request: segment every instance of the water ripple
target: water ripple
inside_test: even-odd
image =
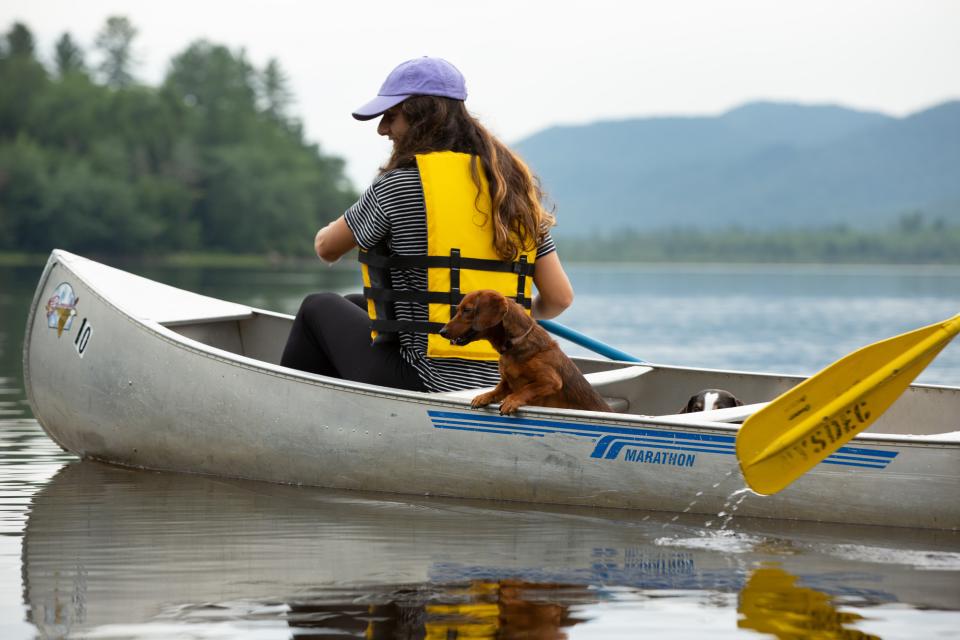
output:
[[[0,535],[10,535],[19,536],[22,532],[27,515],[27,506],[33,495],[67,462],[76,459],[75,455],[65,452],[49,438],[35,420],[5,420],[0,420],[0,449],[3,453],[3,467],[0,476]],[[0,549],[1,556],[6,550]]]

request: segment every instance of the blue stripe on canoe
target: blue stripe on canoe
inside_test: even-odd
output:
[[[728,455],[733,455],[733,451],[726,451],[687,446],[677,446],[658,444],[646,444],[640,441],[630,440],[617,440],[617,441],[609,443],[609,447],[604,449],[598,446],[591,455],[590,457],[610,459],[616,459],[621,451],[624,447],[691,452],[698,453],[714,453]]]
[[[891,460],[888,459],[879,459],[867,456],[858,456],[844,455],[837,453],[829,455],[828,459],[853,461],[887,466]]]
[[[514,433],[522,435],[536,435],[541,436],[547,434],[564,434],[595,438],[596,434],[569,430],[560,430],[531,427],[516,425],[506,425],[493,427],[487,424],[481,423],[474,423],[462,421],[451,421],[433,420],[434,427],[443,428],[456,428],[462,430],[475,430],[493,433]]]
[[[575,435],[587,437],[595,437],[599,434],[587,431],[572,429],[559,429],[543,427],[511,424],[497,425],[492,425],[489,423],[481,423],[465,420],[443,420],[433,419],[434,426],[445,425],[455,425],[464,427],[468,427],[472,426],[480,428],[496,430],[499,429],[510,431],[519,429],[527,431],[534,431],[542,433],[559,433]],[[567,425],[575,427],[577,425]]]
[[[877,457],[893,459],[900,453],[896,451],[888,451],[865,449],[857,447],[841,447],[838,451],[838,453],[842,453]]]
[[[886,469],[887,464],[864,464],[841,461],[835,461],[832,456],[822,461],[822,464],[832,464],[837,465],[859,467],[863,468]]]
[[[733,455],[735,451],[733,445],[705,443],[698,443],[678,442],[672,439],[655,439],[639,437],[631,437],[608,435],[601,438],[591,454],[593,458],[615,459],[623,447],[629,445],[650,447],[660,449],[674,449],[685,447],[692,451]]]
[[[573,428],[583,431],[593,432],[597,435],[616,434],[673,438],[712,442],[735,443],[735,437],[731,436],[684,432],[677,432],[610,425],[597,425],[585,423],[574,423],[524,418],[513,418],[502,416],[476,413],[469,414],[431,410],[427,412],[434,420],[441,419],[457,419],[477,423],[489,423],[502,424],[509,426],[523,425],[558,428],[562,430],[569,430]]]
[[[479,428],[471,428],[448,425],[435,425],[436,428],[450,430],[455,430],[484,433],[490,433],[502,435],[506,434],[511,435],[521,435],[539,437],[543,437],[545,433],[531,433],[516,431],[487,429]]]
[[[604,441],[604,445],[609,446],[625,443],[649,446],[658,448],[677,447],[690,447],[698,451],[705,452],[720,453],[733,455],[736,451],[731,447],[714,446],[707,444],[700,445],[696,444],[682,442],[646,439],[647,438],[633,438],[613,437],[608,441]]]
[[[590,457],[612,459],[617,457],[624,446],[643,446],[660,449],[728,455],[735,455],[735,436],[668,431],[610,425],[600,425],[503,416],[479,413],[464,413],[427,410],[435,428],[507,435],[541,436],[549,434],[561,434],[592,438],[595,442],[600,438]],[[822,461],[827,464],[884,469],[900,452],[868,449],[860,447],[843,447]]]
[[[521,435],[543,435],[547,433],[555,433],[595,438],[598,434],[591,432],[585,432],[568,429],[560,430],[538,427],[530,427],[514,425],[504,425],[493,428],[484,423],[477,423],[464,420],[433,420],[434,426],[441,428],[456,428],[466,431],[473,430],[491,433],[509,433]],[[603,449],[613,440],[625,439],[631,442],[666,449],[666,445],[677,444],[677,440],[670,435],[662,437],[635,437],[606,435],[602,437]],[[708,442],[691,443],[683,442],[687,447],[697,445],[696,449],[688,449],[692,451],[703,452],[734,453],[733,444],[716,444]]]
[[[599,434],[592,432],[586,432],[567,429],[562,430],[549,428],[512,425],[507,425],[492,427],[486,423],[479,423],[462,420],[439,420],[433,419],[434,426],[438,428],[453,428],[464,431],[479,431],[489,433],[506,433],[520,435],[535,435],[540,436],[550,433],[571,435],[594,438]],[[622,438],[632,443],[645,445],[660,448],[667,448],[700,452],[727,453],[734,454],[733,444],[716,444],[708,442],[691,443],[683,442],[688,447],[696,444],[697,448],[667,447],[678,442],[669,432],[664,436],[654,437],[603,436],[604,444],[608,444],[610,439],[618,440]]]

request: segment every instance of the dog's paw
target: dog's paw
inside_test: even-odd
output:
[[[514,413],[524,404],[514,399],[509,397],[504,399],[500,406],[500,415],[509,415]]]
[[[471,401],[471,408],[481,408],[486,406],[490,404],[494,399],[494,395],[488,392],[477,396]]]

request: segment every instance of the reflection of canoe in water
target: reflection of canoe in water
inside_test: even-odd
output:
[[[42,275],[29,318],[24,357],[25,379],[33,413],[55,441],[79,455],[130,466],[340,488],[590,506],[712,513],[722,510],[739,477],[733,448],[738,419],[797,383],[799,378],[578,359],[579,366],[621,413],[609,414],[531,407],[514,419],[468,407],[473,392],[450,394],[412,393],[296,372],[276,365],[291,322],[290,317],[205,297],[147,280],[56,250]],[[960,389],[915,385],[870,429],[775,497],[745,496],[738,515],[935,528],[960,528],[960,443],[956,436],[960,411]],[[728,388],[750,406],[676,416],[690,394],[707,387]],[[73,324],[60,338],[48,328],[44,304],[64,282],[79,299]]]
[[[915,552],[917,559],[937,555],[944,549],[957,549],[956,533],[740,518],[736,542],[751,549],[731,556],[728,536],[702,529],[690,515],[672,524],[669,515],[649,517],[620,511],[559,507],[530,511],[514,505],[434,499],[388,502],[377,494],[325,491],[235,480],[133,471],[87,462],[69,464],[33,499],[23,541],[24,593],[32,621],[50,637],[88,630],[106,624],[210,622],[245,616],[297,621],[299,615],[337,614],[341,629],[355,629],[369,612],[357,602],[378,606],[381,617],[408,615],[413,610],[433,621],[450,620],[451,609],[425,609],[426,605],[514,604],[512,624],[521,625],[521,601],[569,605],[603,602],[626,589],[701,600],[700,606],[736,606],[736,595],[751,579],[747,568],[772,560],[799,578],[806,591],[816,590],[818,612],[831,597],[841,597],[849,607],[899,602],[919,608],[960,608],[956,559],[951,570],[917,572],[911,565],[856,561],[847,546]],[[790,607],[758,598],[764,591],[755,580],[747,602],[751,611]],[[459,611],[475,624],[490,611]],[[508,594],[519,585],[527,585],[526,594]],[[707,545],[683,544],[687,536]]]

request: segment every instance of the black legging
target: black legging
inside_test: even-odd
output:
[[[308,372],[360,382],[417,391],[426,390],[417,372],[401,355],[398,342],[372,345],[365,300],[361,294],[350,294],[345,297],[334,293],[317,293],[305,297],[296,316],[281,359],[281,365]]]

